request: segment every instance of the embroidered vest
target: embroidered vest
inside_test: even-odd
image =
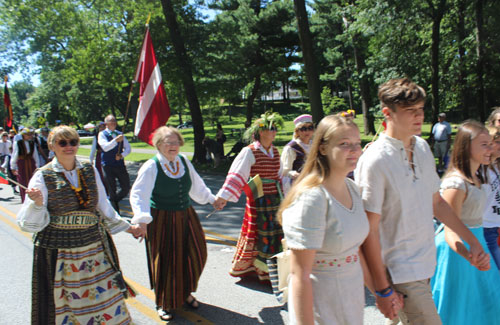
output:
[[[120,153],[122,153],[124,149],[123,146],[123,142],[121,143],[117,143],[117,145],[112,149],[106,152],[102,151],[101,155],[102,163],[103,166],[124,166],[124,159],[118,160],[115,158],[118,153],[118,148],[120,147],[121,148]],[[113,139],[112,135],[107,131],[103,131],[103,132],[105,136],[108,141],[112,141]],[[119,134],[121,134],[121,132],[117,131],[115,131]]]
[[[293,163],[292,166],[292,170],[299,172],[301,171],[303,166],[305,162],[305,158],[306,154],[303,148],[294,140],[292,140],[286,145],[288,145],[293,149],[296,154],[296,158]]]
[[[250,177],[254,177],[255,175],[259,174],[261,178],[269,179],[273,180],[280,181],[279,171],[280,167],[280,158],[278,150],[273,145],[273,153],[274,157],[272,158],[268,156],[259,149],[255,148],[254,144],[250,144],[248,147],[251,149],[256,161],[252,166],[250,172]],[[265,195],[270,194],[277,194],[278,192],[276,185],[276,183],[264,183],[263,186],[263,190]]]
[[[151,207],[167,211],[175,211],[184,210],[191,206],[191,200],[189,196],[189,192],[192,184],[190,176],[189,170],[182,156],[179,157],[184,167],[185,172],[183,176],[177,179],[171,178],[164,173],[161,164],[156,156],[152,158],[156,163],[158,171],[150,202]]]
[[[72,211],[84,210],[95,213],[98,200],[97,186],[93,167],[88,163],[82,163],[83,167],[81,170],[82,175],[88,189],[88,195],[90,199],[88,208],[85,209],[81,208],[77,197],[62,172],[55,172],[52,168],[52,164],[48,164],[40,169],[42,173],[48,192],[48,197],[47,208],[51,216],[58,216],[66,214]]]
[[[27,152],[24,141],[23,139],[17,141],[18,149],[18,159],[30,159],[33,157],[34,149],[35,145],[33,141],[29,141],[30,151],[29,153]]]

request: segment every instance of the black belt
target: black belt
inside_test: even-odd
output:
[[[436,140],[436,142],[442,142],[447,141],[449,140]]]

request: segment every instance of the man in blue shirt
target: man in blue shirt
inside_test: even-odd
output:
[[[432,129],[432,137],[433,141],[434,155],[438,160],[438,164],[437,169],[438,173],[442,174],[445,167],[443,163],[444,158],[447,154],[451,144],[451,135],[452,131],[451,127],[449,123],[445,121],[446,117],[446,113],[440,113],[438,117],[438,123],[435,124]]]
[[[119,212],[119,202],[128,195],[130,188],[130,179],[125,165],[124,158],[126,156],[132,151],[127,140],[121,132],[116,130],[117,123],[116,118],[112,115],[108,115],[105,119],[106,129],[99,133],[98,143],[102,149],[101,157],[104,175],[104,182],[108,190],[109,198],[116,211]],[[117,193],[117,187],[116,180],[118,180],[120,187],[120,191]]]

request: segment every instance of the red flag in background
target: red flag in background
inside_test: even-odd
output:
[[[13,118],[13,113],[7,84],[8,78],[6,75],[4,81],[5,81],[4,92],[4,104],[7,111],[6,121],[6,125],[8,128],[12,128]]]
[[[165,92],[158,62],[157,62],[149,30],[147,29],[144,40],[140,58],[134,80],[140,82],[140,89],[139,106],[137,111],[137,115],[134,134],[144,141],[152,145],[153,132],[159,127],[165,125],[170,115],[170,109]]]

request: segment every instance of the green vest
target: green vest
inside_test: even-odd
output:
[[[177,179],[169,177],[164,173],[161,164],[156,156],[152,158],[156,163],[158,171],[150,202],[150,206],[153,208],[168,211],[176,211],[185,210],[191,206],[191,200],[189,196],[189,192],[192,184],[188,167],[185,162],[183,157],[179,156],[185,170],[185,172],[183,176]]]

